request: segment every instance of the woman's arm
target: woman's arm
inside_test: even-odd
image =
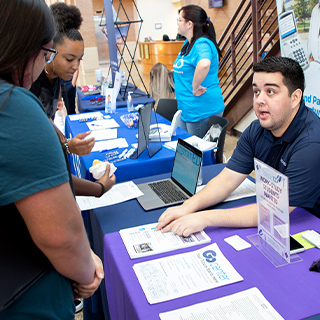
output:
[[[97,197],[101,196],[104,192],[106,192],[115,184],[116,178],[114,174],[110,177],[109,178],[110,169],[110,165],[108,164],[106,168],[105,174],[97,181],[98,183],[92,181],[85,179],[79,178],[73,175],[72,176],[72,180],[75,192],[76,195],[81,196],[93,196]],[[103,190],[102,187],[99,183],[100,183],[104,186]]]
[[[89,243],[80,212],[74,199],[68,182],[61,185],[38,192],[15,202],[16,206],[24,220],[31,236],[35,243],[51,262],[55,269],[64,276],[80,284],[91,284],[95,276],[95,264],[91,252]]]
[[[200,59],[198,63],[195,70],[192,86],[194,96],[199,96],[206,92],[206,88],[201,86],[201,84],[206,77],[208,73],[210,68],[211,62],[209,59]]]

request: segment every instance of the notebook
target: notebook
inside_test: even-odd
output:
[[[145,194],[137,199],[140,204],[146,211],[182,203],[193,195],[194,195],[196,190],[198,177],[202,161],[202,152],[198,149],[179,138],[178,141],[173,167],[171,174],[171,178],[136,185]]]

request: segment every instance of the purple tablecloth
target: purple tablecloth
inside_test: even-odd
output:
[[[244,279],[243,281],[226,286],[191,295],[166,302],[149,305],[142,289],[132,268],[133,264],[148,260],[195,250],[201,246],[139,259],[131,260],[118,232],[104,235],[104,252],[105,282],[111,319],[128,320],[140,319],[144,320],[159,319],[159,313],[176,309],[198,303],[211,300],[251,288],[256,286],[285,320],[300,319],[320,312],[319,292],[320,278],[320,273],[310,272],[309,268],[313,261],[320,258],[320,250],[313,248],[299,254],[303,261],[276,268],[254,245],[248,249],[238,252],[222,239],[237,234],[244,239],[250,242],[246,237],[256,233],[256,228],[241,229],[223,228],[210,228],[205,230],[211,238],[213,243],[217,243],[222,252]],[[304,210],[297,208],[290,216],[290,233],[293,234],[310,229],[320,230],[320,220]]]

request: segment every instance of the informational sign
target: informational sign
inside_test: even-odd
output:
[[[209,0],[208,5],[210,10],[212,8],[222,7],[223,5],[223,0]]]
[[[113,9],[112,4],[110,0],[104,0],[104,5],[106,21],[106,26],[108,38],[109,52],[111,69],[112,71],[112,77],[113,83],[114,83],[116,72],[119,71],[117,52],[116,39],[114,24]]]
[[[289,226],[289,206],[288,183],[288,178],[281,173],[257,159],[255,159],[256,191],[258,222],[258,235],[260,242],[265,242],[288,263],[290,263],[290,249]],[[276,255],[274,261],[278,260]]]
[[[320,4],[319,0],[277,0],[277,7],[279,27],[281,54],[283,56],[292,58],[299,62],[304,71],[306,84],[303,97],[306,105],[311,109],[320,117],[320,96],[318,84],[320,80],[320,34],[319,30],[320,26]]]

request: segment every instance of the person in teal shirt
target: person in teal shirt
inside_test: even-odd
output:
[[[0,233],[0,320],[19,319],[49,319],[53,320],[74,319],[74,298],[89,298],[99,286],[103,277],[103,266],[101,261],[91,250],[80,211],[74,198],[69,182],[67,167],[59,140],[49,120],[41,103],[32,93],[28,91],[43,69],[46,63],[50,64],[58,53],[52,48],[55,31],[54,23],[50,10],[44,0],[11,0],[1,2],[0,19],[2,26],[0,30],[0,173],[0,210],[1,214]]]
[[[217,115],[222,116],[224,109],[224,103],[218,77],[220,50],[217,46],[214,27],[206,13],[201,7],[194,5],[183,6],[179,11],[178,24],[178,32],[187,38],[173,66],[174,72],[175,93],[178,104],[178,109],[183,111],[182,112],[179,126],[190,133],[201,138],[205,135],[207,123],[212,115]]]

